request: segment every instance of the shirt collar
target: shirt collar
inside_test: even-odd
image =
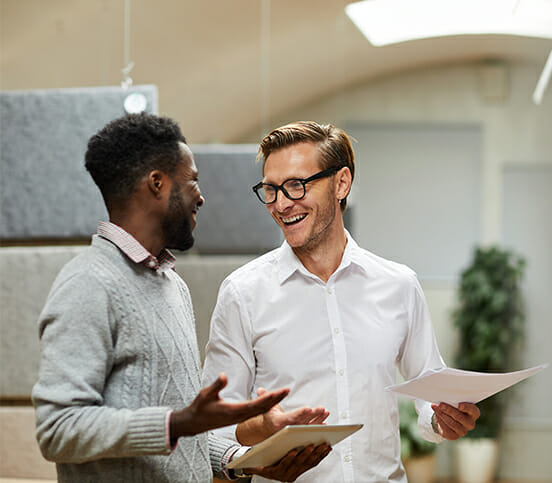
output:
[[[98,227],[98,235],[108,240],[118,247],[123,253],[135,263],[143,265],[152,270],[162,272],[174,268],[176,259],[172,253],[164,248],[157,258],[146,249],[131,235],[123,229],[114,223],[100,221]]]
[[[277,251],[276,256],[277,256],[278,276],[278,280],[281,285],[296,272],[299,271],[307,272],[301,262],[297,257],[288,243],[285,240],[281,246]]]
[[[299,272],[308,277],[316,278],[314,275],[307,271],[285,239],[277,253],[278,263],[278,280],[281,285],[291,277],[294,273]],[[366,270],[361,259],[361,251],[358,245],[347,230],[345,231],[347,242],[341,262],[335,273],[345,269],[352,264]]]

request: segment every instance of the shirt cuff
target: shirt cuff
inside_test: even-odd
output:
[[[176,449],[178,443],[178,439],[176,439],[174,445],[171,444],[170,425],[170,419],[173,412],[174,411],[170,410],[167,413],[165,421],[165,437],[167,448],[173,451]]]
[[[420,409],[418,424],[419,432],[423,439],[435,443],[439,443],[445,440],[440,434],[435,432],[432,423],[432,417],[434,413],[430,403],[425,403]]]
[[[230,463],[233,459],[237,459],[247,452],[251,448],[248,446],[231,446],[224,454],[222,460],[222,471],[225,477],[229,480],[234,480],[235,478],[232,470],[227,468],[226,465]]]

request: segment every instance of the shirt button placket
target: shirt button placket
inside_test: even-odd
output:
[[[347,354],[343,329],[337,302],[334,285],[330,285],[325,288],[326,293],[325,296],[328,313],[334,351],[335,370],[337,398],[337,407],[338,423],[345,424],[349,422],[349,391],[347,373]],[[341,464],[344,471],[345,481],[349,482],[353,480],[352,461],[351,457],[352,447],[349,440],[346,440],[341,443]]]

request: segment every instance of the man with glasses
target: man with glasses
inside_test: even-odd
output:
[[[231,375],[229,385],[221,392],[229,401],[260,396],[267,390],[282,386],[290,387],[290,395],[282,404],[263,415],[219,431],[227,437],[234,437],[243,444],[256,444],[287,424],[318,422],[326,413],[315,421],[301,420],[299,414],[307,406],[319,406],[329,411],[328,424],[364,423],[362,430],[334,447],[332,453],[314,469],[300,477],[299,481],[324,482],[407,482],[400,459],[397,400],[385,387],[394,383],[397,366],[405,379],[414,378],[426,370],[441,368],[444,364],[437,347],[426,303],[416,275],[407,267],[381,258],[359,247],[344,227],[343,215],[355,173],[354,155],[347,133],[333,126],[307,122],[296,122],[274,130],[262,140],[259,153],[263,163],[263,180],[252,188],[283,232],[285,239],[283,245],[238,269],[222,283],[213,316],[204,369],[204,380],[208,381],[223,368]],[[475,405],[463,403],[457,408],[417,401],[420,433],[430,441],[455,440],[473,428],[480,412]]]

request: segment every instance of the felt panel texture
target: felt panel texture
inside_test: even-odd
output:
[[[5,91],[0,93],[0,117],[1,121],[0,140],[0,240],[20,240],[74,238],[87,237],[96,230],[98,219],[106,219],[106,211],[100,194],[84,167],[84,155],[89,138],[108,122],[125,114],[124,100],[130,93],[141,92],[147,100],[146,111],[156,113],[158,108],[158,94],[156,85],[143,85],[124,90],[120,87],[103,87],[16,91]]]

